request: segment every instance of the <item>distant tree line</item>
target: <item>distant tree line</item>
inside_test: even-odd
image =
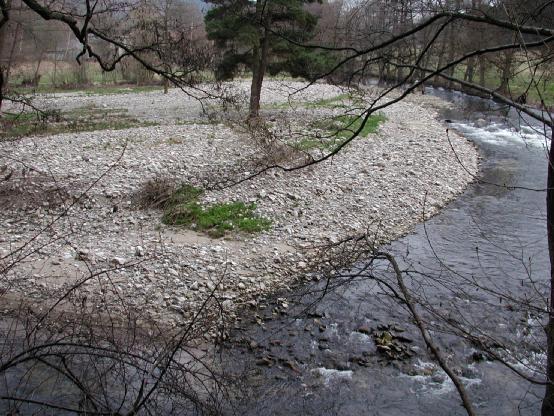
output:
[[[444,1],[424,0],[365,0],[360,2],[348,3],[336,2],[326,9],[324,36],[315,41],[326,48],[334,46],[343,59],[348,59],[347,64],[333,69],[329,74],[335,81],[348,82],[358,82],[374,76],[381,84],[404,82],[413,62],[417,60],[420,67],[431,69],[441,68],[444,64],[453,62],[467,54],[504,45],[541,39],[541,34],[519,33],[508,28],[487,25],[478,20],[490,18],[512,22],[517,25],[535,27],[554,27],[554,17],[551,2],[536,0],[523,1],[511,0],[488,1],[484,0],[448,0]],[[554,82],[554,73],[549,61],[552,55],[551,47],[545,43],[543,47],[525,48],[502,48],[484,53],[476,53],[447,68],[445,75],[489,88],[523,102],[529,99],[536,104],[553,105],[551,97],[543,104],[542,93],[551,89]],[[458,12],[480,18],[475,20],[452,17],[447,21],[437,19],[411,36],[410,31],[431,17],[447,12],[454,13]],[[451,80],[437,76],[427,82],[439,86],[463,89],[469,92],[478,92],[466,86],[462,87]],[[354,58],[359,52],[370,51],[372,47],[390,41],[389,47],[379,48],[378,53],[365,53]],[[425,71],[419,70],[410,75],[410,82],[425,77]],[[434,36],[433,48],[424,50]],[[394,38],[403,34],[398,41]]]
[[[186,71],[197,63],[184,62],[200,49],[207,47],[202,13],[197,4],[185,0],[133,1],[129,2],[109,1],[92,3],[76,0],[68,2],[27,2],[20,0],[2,0],[0,9],[4,11],[4,21],[0,26],[0,67],[4,86],[38,87],[41,82],[55,88],[83,87],[95,83],[112,83],[120,82],[142,84],[161,82],[168,86],[167,78],[155,76],[156,72],[139,63],[128,51],[133,51],[152,67],[168,72],[175,70]],[[87,15],[87,7],[94,7],[86,28],[95,30],[114,41],[109,42],[89,32],[83,31],[83,39],[76,38],[74,30],[64,22],[56,19],[44,20],[44,16],[33,9],[33,5],[44,7],[49,11],[59,11],[76,20]],[[83,41],[98,57],[92,56],[88,51],[83,54]],[[109,70],[117,62],[113,72]],[[106,65],[103,69],[99,59]]]
[[[126,2],[113,0],[95,4],[87,28],[96,30],[116,42],[109,42],[89,31],[86,38],[87,46],[98,55],[80,54],[80,66],[74,58],[83,50],[83,39],[76,38],[72,28],[58,19],[45,20],[31,6],[43,3],[20,0],[1,0],[9,18],[0,27],[0,66],[4,85],[38,86],[43,74],[48,74],[48,80],[41,80],[53,87],[71,87],[97,83],[123,82],[141,84],[164,82],[166,90],[173,75],[173,81],[182,81],[185,73],[193,81],[213,75],[218,79],[229,79],[248,70],[253,73],[251,113],[256,114],[256,95],[266,70],[271,75],[283,73],[312,80],[323,77],[338,83],[366,82],[372,77],[382,84],[398,82],[410,71],[409,66],[434,36],[434,47],[421,56],[419,66],[430,69],[437,68],[468,53],[516,41],[521,37],[528,41],[539,37],[498,27],[483,27],[481,22],[454,18],[448,23],[437,20],[415,35],[403,37],[400,42],[392,42],[395,36],[409,31],[428,18],[442,12],[457,12],[509,21],[528,26],[551,27],[554,23],[554,16],[541,0],[518,1],[514,0],[487,1],[483,0],[365,0],[360,2],[295,0],[250,1],[244,0],[211,0],[204,10],[188,0],[137,0]],[[554,90],[554,71],[548,61],[551,52],[548,45],[530,50],[511,48],[475,55],[447,68],[445,75],[490,88],[518,100],[548,107],[554,104],[550,97],[541,97],[541,92]],[[87,1],[49,3],[48,10],[61,10],[74,16],[86,16]],[[389,48],[379,48],[379,56],[352,57],[357,53],[391,40]],[[443,77],[433,77],[427,84],[471,90]],[[410,81],[424,78],[423,70],[410,74]],[[91,70],[86,61],[96,61],[96,70]],[[98,58],[105,62],[104,71],[99,70]],[[117,61],[115,74],[107,70]]]

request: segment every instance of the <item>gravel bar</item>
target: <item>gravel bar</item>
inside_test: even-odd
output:
[[[379,224],[379,242],[391,241],[411,231],[425,213],[428,218],[463,191],[478,171],[478,152],[471,143],[451,132],[447,137],[446,128],[437,119],[436,107],[447,105],[431,97],[415,95],[382,111],[387,118],[375,134],[356,139],[335,156],[319,164],[289,173],[275,168],[233,187],[206,191],[203,202],[240,201],[255,202],[259,214],[272,220],[272,230],[254,235],[230,235],[219,239],[162,224],[160,211],[136,208],[133,197],[149,179],[162,177],[199,186],[227,175],[248,175],[261,148],[258,142],[228,124],[174,121],[200,117],[201,104],[175,89],[167,95],[158,92],[99,96],[64,94],[38,97],[35,103],[66,110],[88,105],[127,109],[134,115],[162,121],[158,126],[113,131],[109,130],[26,138],[0,144],[0,169],[11,177],[0,183],[0,253],[5,271],[0,282],[0,290],[38,302],[55,298],[77,282],[84,281],[78,292],[91,308],[117,309],[122,300],[143,317],[171,325],[184,325],[213,290],[230,318],[240,305],[255,304],[266,295],[282,289],[313,269],[315,245],[334,243],[365,232],[370,224]],[[293,82],[266,82],[262,100],[264,105],[289,101],[289,92],[302,86]],[[292,98],[298,102],[335,97],[341,90],[330,85],[315,84]],[[306,127],[306,114],[300,111],[287,116],[293,125]],[[233,92],[246,96],[248,82],[235,82]],[[311,116],[335,110],[313,108]],[[280,125],[279,117],[273,119],[274,127]]]

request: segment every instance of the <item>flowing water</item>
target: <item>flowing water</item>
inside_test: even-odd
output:
[[[444,111],[442,116],[449,128],[457,130],[475,143],[482,156],[480,179],[438,215],[418,226],[414,232],[387,247],[411,273],[407,280],[411,287],[441,314],[462,323],[471,333],[492,336],[486,341],[491,345],[498,341],[506,345],[508,350],[496,349],[517,371],[541,379],[534,369],[544,366],[544,335],[541,326],[547,291],[548,267],[545,214],[546,143],[541,126],[491,101],[451,92],[427,89],[431,93],[453,102],[455,110]],[[287,308],[280,299],[257,317],[248,320],[233,333],[234,344],[223,355],[231,373],[240,374],[244,394],[232,407],[237,414],[308,415],[460,415],[465,413],[454,387],[444,373],[434,365],[406,311],[390,299],[372,279],[362,279],[340,287],[318,301],[309,314],[303,313],[305,306],[317,300],[324,282],[314,285],[312,294],[301,296]],[[433,336],[441,345],[442,352],[458,370],[479,415],[530,415],[539,413],[543,388],[529,383],[502,364],[480,353],[482,349],[440,329],[447,329],[435,315],[422,311],[430,322]],[[407,359],[389,360],[376,349],[376,336],[400,336],[398,346],[413,356]],[[385,264],[375,264],[374,271],[387,275]],[[527,299],[528,306],[518,303],[516,299]]]

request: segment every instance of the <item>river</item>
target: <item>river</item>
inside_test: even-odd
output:
[[[481,154],[480,181],[471,185],[466,192],[413,232],[383,249],[392,252],[409,273],[405,278],[411,289],[424,303],[418,308],[427,319],[431,333],[452,366],[459,372],[479,415],[534,415],[539,413],[544,387],[533,385],[484,352],[479,346],[465,341],[452,331],[452,324],[456,324],[486,342],[516,370],[540,380],[536,370],[544,367],[544,335],[541,326],[545,308],[549,268],[546,243],[545,199],[546,147],[543,135],[514,113],[491,101],[429,88],[428,93],[440,96],[454,103],[455,110],[444,111],[441,116],[448,128],[457,130],[475,143]],[[375,282],[374,276],[393,282],[394,277],[384,262],[359,263],[353,270],[361,275],[352,281],[333,280],[339,285],[320,299],[325,280],[298,289],[284,299],[276,298],[262,311],[247,311],[216,359],[227,375],[225,413],[243,415],[465,415],[452,383],[430,358],[407,312],[387,294],[387,289]],[[44,389],[48,401],[54,393],[72,398],[74,388],[62,383],[52,387],[50,383],[39,388],[29,383],[35,397],[41,398]],[[397,359],[388,359],[376,346],[382,341],[389,351],[395,351]],[[4,383],[16,385],[19,374],[4,375]],[[33,413],[38,409],[30,404],[23,413]],[[174,405],[169,397],[166,404],[168,414]]]
[[[544,387],[531,384],[473,344],[457,336],[435,313],[445,317],[486,342],[515,369],[540,380],[536,370],[544,366],[544,334],[541,327],[546,301],[548,270],[545,212],[546,160],[546,145],[541,127],[494,102],[457,93],[427,88],[427,92],[449,100],[456,109],[443,111],[441,115],[449,129],[456,130],[475,143],[482,156],[479,181],[437,215],[416,228],[414,232],[386,247],[411,272],[406,278],[412,289],[433,310],[421,310],[430,322],[431,333],[452,366],[457,368],[479,415],[533,415],[539,412]],[[406,311],[387,296],[374,279],[366,276],[335,289],[319,301],[320,291],[327,282],[321,282],[299,291],[286,301],[277,300],[255,319],[245,314],[244,324],[234,330],[230,347],[222,352],[229,374],[240,380],[241,393],[228,410],[245,415],[464,415],[465,411],[452,383],[432,361]],[[399,351],[411,354],[406,359],[390,360],[377,350],[375,339],[393,336]],[[392,277],[384,263],[372,264],[371,273]],[[316,305],[305,312],[306,307],[317,300]]]

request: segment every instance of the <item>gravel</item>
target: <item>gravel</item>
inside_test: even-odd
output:
[[[158,91],[138,93],[106,94],[102,95],[83,92],[76,92],[52,94],[40,94],[35,97],[33,103],[40,108],[54,108],[64,111],[84,107],[126,109],[129,115],[152,121],[181,121],[202,119],[208,113],[214,111],[214,106],[225,101],[232,110],[236,106],[244,108],[248,101],[250,81],[239,81],[215,86],[211,84],[201,85],[196,89],[186,89],[182,90],[175,88],[169,90],[168,94]],[[286,81],[266,81],[261,98],[263,104],[281,103],[289,102],[293,105],[303,102],[332,98],[346,91],[339,87],[328,85],[324,87],[320,85],[304,88],[306,84]]]
[[[0,144],[0,170],[13,173],[10,179],[0,183],[0,254],[6,272],[0,281],[0,288],[37,302],[57,297],[78,281],[84,282],[77,291],[91,308],[119,309],[122,301],[144,318],[179,326],[189,321],[205,298],[213,291],[230,318],[239,305],[254,304],[265,295],[281,289],[314,268],[314,247],[365,232],[370,224],[378,224],[379,242],[389,241],[411,231],[425,213],[428,218],[465,189],[478,169],[478,154],[473,144],[451,132],[448,140],[445,127],[436,120],[435,106],[447,105],[430,97],[414,96],[383,111],[387,119],[376,134],[354,140],[334,157],[311,167],[290,172],[272,169],[230,188],[208,190],[202,202],[244,201],[257,203],[257,213],[272,220],[272,230],[254,235],[232,235],[219,239],[162,224],[160,211],[138,208],[134,196],[149,179],[159,178],[206,187],[227,179],[245,178],[265,162],[259,158],[264,145],[244,133],[237,125],[200,123],[177,124],[171,120],[200,118],[200,104],[175,89],[169,94],[149,93],[96,96],[65,94],[37,98],[37,104],[66,109],[89,105],[128,109],[133,115],[165,121],[158,126],[27,138]],[[306,131],[307,119],[339,111],[321,108],[291,112],[271,110],[271,105],[264,110],[274,131]],[[291,82],[267,82],[262,98],[263,104],[285,102],[291,89],[301,86]],[[319,83],[302,92],[296,102],[331,98],[342,92],[337,88]],[[247,82],[232,83],[233,94],[247,91]],[[282,164],[289,166],[299,159],[292,158]]]

